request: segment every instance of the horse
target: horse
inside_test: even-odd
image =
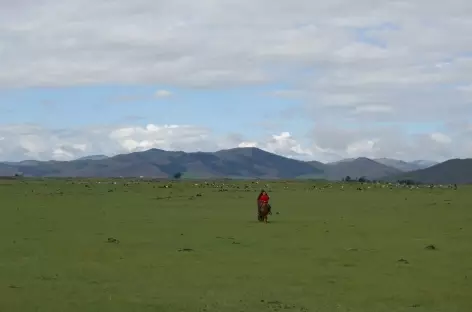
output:
[[[268,203],[262,203],[258,205],[258,221],[261,222],[268,223],[269,205]]]

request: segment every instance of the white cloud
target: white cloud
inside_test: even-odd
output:
[[[101,154],[112,155],[156,148],[167,150],[200,151],[212,151],[237,147],[257,147],[270,152],[293,158],[304,160],[335,161],[342,158],[363,157],[379,158],[384,157],[392,157],[408,160],[423,159],[442,160],[459,157],[467,157],[472,151],[472,127],[467,122],[458,127],[452,128],[446,133],[434,133],[412,136],[391,126],[374,129],[348,129],[338,126],[320,125],[315,128],[309,139],[302,137],[294,137],[291,133],[284,131],[259,139],[233,134],[218,134],[205,127],[189,125],[160,125],[150,124],[142,126],[133,125],[97,128],[65,129],[49,129],[33,125],[0,126],[0,135],[3,139],[0,145],[0,160],[17,161],[27,159],[50,160],[68,160],[89,155]]]
[[[165,90],[158,90],[157,92],[156,90],[155,96],[158,98],[164,98],[172,96],[172,92]]]
[[[238,144],[238,147],[243,148],[258,147],[258,146],[257,142],[240,142],[242,143]]]
[[[345,126],[341,124],[320,124],[315,126],[310,136],[317,147],[323,149],[323,153],[314,153],[321,156],[321,160],[337,160],[341,158],[363,157],[378,158],[387,157],[406,160],[426,159],[440,161],[452,158],[465,158],[470,157],[472,150],[472,128],[469,122],[451,124],[443,133],[435,132],[412,135],[407,129],[403,129],[403,124],[384,125],[375,127],[367,126]]]
[[[365,105],[367,106],[362,106],[356,107],[356,112],[359,113],[388,113],[393,111],[392,107],[381,105]]]
[[[99,154],[112,155],[147,150],[153,148],[168,150],[199,151],[213,151],[236,147],[258,147],[268,151],[290,157],[301,158],[312,157],[313,153],[310,149],[302,147],[300,143],[287,132],[272,136],[261,141],[249,141],[239,135],[217,135],[208,128],[188,125],[161,125],[149,124],[145,126],[122,126],[103,128],[85,128],[72,130],[56,129],[48,129],[33,125],[0,126],[0,134],[5,137],[0,147],[0,160],[7,160],[11,161],[29,159],[47,160],[51,159],[58,160],[69,160],[89,155]]]
[[[0,159],[7,160],[30,159],[49,160],[47,159],[66,160],[93,154],[102,154],[111,155],[146,150],[152,148],[159,148],[169,150],[210,150],[218,148],[217,142],[213,143],[209,137],[211,133],[208,129],[201,127],[181,125],[156,125],[150,124],[146,126],[120,126],[114,127],[71,129],[49,129],[33,125],[0,126],[0,133],[5,139],[0,146],[4,149],[0,155]]]
[[[361,84],[371,81],[388,83],[424,81],[436,81],[435,73],[427,70],[428,65],[437,70],[454,66],[454,62],[445,60],[468,52],[472,46],[471,4],[463,0],[455,0],[446,2],[419,0],[407,5],[399,2],[360,0],[353,7],[348,0],[337,0],[328,4],[317,1],[303,0],[288,2],[282,0],[240,1],[234,3],[226,1],[204,0],[200,1],[178,0],[172,2],[152,0],[99,2],[91,0],[73,0],[65,2],[57,0],[30,1],[24,0],[4,5],[0,17],[0,32],[3,38],[0,62],[0,84],[5,85],[66,85],[84,83],[134,82],[165,83],[208,86],[226,84],[258,83],[279,78],[272,69],[298,66],[315,66],[320,70],[334,73],[346,67],[360,75],[354,82]],[[450,79],[467,72],[459,69],[452,70]],[[363,33],[363,40],[356,40],[359,30]]]
[[[310,149],[304,148],[301,145],[289,132],[283,132],[278,135],[272,135],[272,138],[270,139],[261,146],[264,149],[275,153],[293,157],[302,158],[313,157],[313,153]]]
[[[435,132],[437,133],[431,133],[431,138],[435,141],[439,143],[446,144],[448,144],[452,142],[452,139],[448,136],[442,133]]]
[[[412,135],[397,128],[382,128],[377,125],[382,122],[427,122],[456,124],[466,116],[472,116],[471,94],[472,70],[472,2],[465,0],[418,0],[414,1],[360,0],[354,5],[348,0],[320,1],[303,0],[217,1],[164,0],[110,1],[80,0],[28,0],[0,1],[0,88],[40,86],[63,86],[83,84],[138,84],[213,88],[273,83],[284,88],[266,95],[295,99],[303,104],[293,107],[293,116],[310,120],[317,123],[308,144],[292,137],[286,128],[276,126],[277,134],[260,143],[251,138],[225,140],[216,138],[208,129],[192,126],[172,128],[163,126],[83,130],[70,130],[66,136],[47,129],[25,130],[24,126],[2,127],[2,141],[3,155],[23,155],[42,158],[49,157],[66,158],[76,154],[102,150],[107,153],[161,146],[165,148],[181,148],[214,147],[227,144],[251,144],[292,155],[319,158],[331,158],[355,155],[383,155],[392,157],[437,159],[452,156],[470,156],[470,130],[450,129],[441,136],[435,131],[421,135]],[[347,121],[357,126],[356,130],[333,126]],[[171,96],[167,89],[155,92],[156,97]],[[11,132],[13,128],[29,134]]]
[[[374,156],[376,152],[380,149],[375,145],[377,144],[379,140],[377,139],[368,139],[366,140],[362,140],[353,142],[348,145],[346,150],[348,155],[352,156],[353,157],[370,157]]]
[[[468,93],[472,93],[472,84],[469,84],[467,85],[458,86],[457,88],[458,90]]]

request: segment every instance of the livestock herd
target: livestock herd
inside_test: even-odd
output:
[[[141,183],[153,184],[157,187],[162,188],[172,188],[180,183],[184,183],[189,187],[215,189],[220,192],[232,191],[242,191],[251,192],[260,191],[261,188],[271,192],[274,186],[276,189],[293,190],[320,190],[318,191],[333,189],[342,191],[355,188],[355,190],[362,191],[380,189],[407,189],[411,190],[420,189],[449,189],[458,190],[457,184],[419,184],[411,185],[403,183],[364,182],[363,183],[357,182],[324,182],[318,181],[312,183],[308,181],[298,180],[272,180],[260,181],[258,180],[249,182],[245,181],[238,182],[231,180],[198,181],[178,180],[149,180],[141,179],[126,180],[122,182],[114,180],[96,181],[97,184],[114,184],[123,183],[124,186],[129,186],[135,184],[143,184]],[[92,181],[83,180],[71,183],[90,184]]]

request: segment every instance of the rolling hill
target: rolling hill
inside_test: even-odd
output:
[[[428,160],[416,160],[410,163],[415,164],[423,168],[420,169],[423,169],[439,164],[439,162]]]
[[[376,179],[387,176],[394,175],[402,173],[403,172],[397,169],[377,162],[368,158],[361,158],[363,157],[355,159],[348,159],[334,163],[326,164],[324,170],[326,178],[330,180],[340,180],[348,176],[354,179],[365,177],[369,179]]]
[[[6,163],[0,163],[0,176],[14,176],[18,171],[16,167]]]
[[[83,157],[76,159],[79,160],[101,160],[109,158],[108,156],[104,155],[91,155]]]
[[[187,178],[238,178],[242,179],[257,178],[271,179],[276,178],[290,179],[297,178],[309,178],[333,180],[340,180],[348,176],[354,179],[364,177],[371,179],[395,181],[405,179],[411,179],[419,182],[430,183],[467,183],[472,182],[466,168],[471,160],[453,160],[424,169],[414,170],[415,166],[428,166],[429,162],[415,164],[388,159],[380,159],[374,160],[367,158],[345,159],[338,162],[325,164],[317,161],[305,162],[288,158],[255,148],[235,148],[213,152],[200,152],[188,153],[180,151],[169,151],[154,149],[109,157],[102,155],[93,155],[70,161],[45,161],[27,160],[19,162],[8,162],[0,163],[0,176],[13,176],[21,172],[24,176],[43,177],[143,177],[165,178],[172,177],[175,173],[180,172]]]
[[[373,160],[384,165],[398,169],[398,170],[406,172],[418,170],[427,168],[436,164],[437,164],[437,162],[421,160],[411,161],[413,162],[408,162],[400,160],[387,158],[378,158]]]
[[[187,177],[203,178],[216,177],[251,178],[257,177],[264,178],[295,178],[302,175],[322,175],[323,171],[305,162],[287,158],[255,148],[236,148],[212,153],[199,152],[189,153],[177,151],[166,151],[157,149],[114,156],[114,157],[94,159],[81,159],[70,161],[59,161],[37,162],[32,165],[32,161],[24,162],[3,164],[0,168],[0,175],[11,175],[19,171],[26,176],[53,177],[136,177],[143,176],[148,177],[165,178],[173,176],[176,172],[182,172]]]
[[[418,170],[423,169],[421,165],[414,163],[399,160],[387,158],[379,158],[377,159],[372,159],[375,161],[384,165],[395,168],[401,171],[406,172]]]
[[[406,173],[386,177],[385,180],[393,181],[404,180],[411,180],[427,184],[472,184],[472,159],[452,159],[447,161],[446,161],[427,168]]]

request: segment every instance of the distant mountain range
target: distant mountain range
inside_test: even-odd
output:
[[[109,158],[108,156],[104,155],[89,155],[91,156],[87,156],[76,159],[78,160],[101,160]]]
[[[410,180],[430,184],[472,184],[472,159],[451,159],[433,166],[422,169],[391,176],[384,178],[387,181]]]
[[[324,175],[329,180],[340,180],[348,176],[353,179],[364,177],[370,179],[377,179],[382,177],[400,174],[405,172],[397,168],[383,164],[368,158],[360,158],[345,160],[333,163],[329,163],[324,166]]]
[[[405,172],[418,170],[427,168],[435,165],[439,163],[437,162],[425,160],[418,160],[411,162],[407,162],[400,160],[385,158],[378,158],[373,160],[384,165],[395,168],[401,171]]]
[[[108,157],[104,155],[93,155],[70,161],[45,161],[27,160],[19,162],[6,162],[0,163],[0,176],[9,176],[17,174],[36,177],[140,177],[169,178],[179,171],[185,178],[235,178],[244,179],[255,178],[268,179],[281,178],[285,179],[304,178],[336,180],[340,180],[348,176],[354,179],[362,177],[369,179],[382,179],[386,180],[411,179],[419,182],[432,183],[472,183],[472,175],[467,175],[468,171],[464,166],[471,165],[472,172],[472,160],[450,160],[439,164],[431,161],[421,160],[410,162],[385,158],[375,159],[363,158],[349,159],[327,164],[315,161],[305,162],[284,157],[255,148],[235,148],[213,152],[200,152],[188,153],[180,151],[167,151],[156,149]]]

